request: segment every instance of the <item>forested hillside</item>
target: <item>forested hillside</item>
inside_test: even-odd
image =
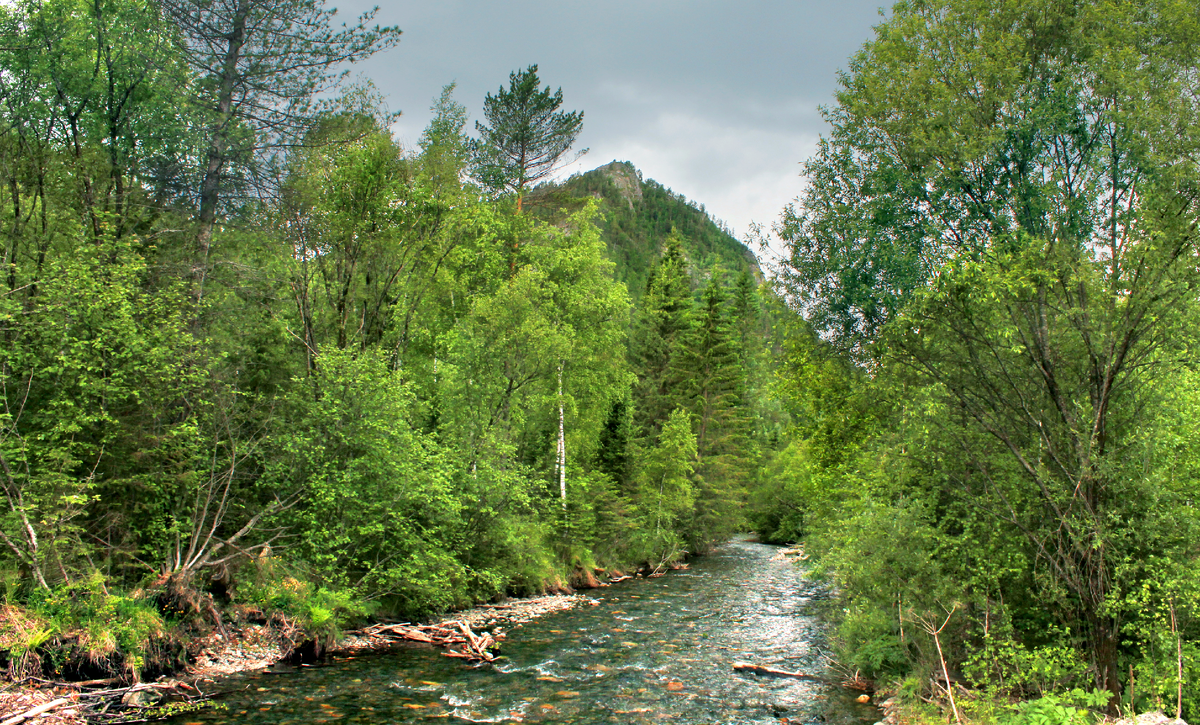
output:
[[[586,119],[531,66],[513,71],[473,120],[447,85],[415,147],[398,143],[386,104],[369,82],[345,83],[345,67],[395,46],[401,33],[366,16],[343,25],[321,3],[298,0],[17,0],[0,6],[0,664],[10,676],[134,681],[181,667],[188,642],[250,619],[320,648],[352,621],[415,618],[504,597],[593,585],[597,576],[660,572],[752,525],[770,542],[801,542],[813,575],[829,579],[836,663],[849,680],[931,706],[931,718],[1081,725],[1094,713],[1160,710],[1200,717],[1200,245],[1200,24],[1193,1],[928,0],[898,3],[842,74],[827,133],[804,166],[805,189],[774,228],[789,255],[766,279],[751,253],[695,204],[618,161],[558,182]]]
[[[766,399],[762,297],[742,251],[691,205],[651,182],[642,185],[645,208],[630,216],[601,199],[565,205],[552,224],[524,197],[575,138],[583,113],[558,111],[564,94],[543,88],[535,66],[512,74],[470,136],[466,112],[447,87],[417,148],[399,146],[371,85],[338,86],[340,65],[388,48],[400,32],[362,21],[340,29],[313,3],[101,2],[51,1],[0,7],[0,143],[2,270],[0,301],[0,562],[0,660],[11,673],[138,677],[179,665],[177,641],[220,625],[225,608],[295,625],[323,638],[366,614],[410,618],[490,599],[587,583],[600,568],[658,570],[715,544],[742,525],[741,503],[771,438],[758,420]],[[519,123],[536,106],[554,141],[530,146]]]
[[[590,171],[576,175],[560,184],[549,184],[538,190],[537,199],[543,199],[551,213],[557,213],[575,197],[593,197],[601,200],[601,218],[598,223],[610,257],[616,265],[616,278],[625,283],[635,300],[644,292],[648,271],[661,250],[661,242],[675,229],[684,241],[684,251],[698,277],[718,266],[729,272],[751,271],[759,282],[762,276],[755,256],[722,225],[710,218],[703,207],[642,176],[632,163],[615,161]]]

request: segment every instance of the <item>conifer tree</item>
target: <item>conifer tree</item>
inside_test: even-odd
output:
[[[660,437],[645,453],[639,475],[641,506],[649,518],[643,525],[649,539],[646,554],[648,563],[657,564],[656,568],[675,560],[685,553],[686,541],[682,535],[696,501],[693,483],[696,454],[696,441],[691,429],[690,416],[684,408],[676,408],[670,412],[663,423]]]
[[[483,110],[487,123],[475,122],[480,138],[476,145],[476,177],[487,187],[497,191],[507,191],[517,195],[519,209],[521,198],[528,187],[546,178],[558,168],[560,158],[570,149],[582,128],[583,111],[562,112],[558,110],[564,101],[561,88],[551,94],[549,85],[542,89],[537,73],[538,67],[535,63],[524,70],[510,73],[510,87],[506,90],[502,85],[495,96],[488,94],[485,98]]]
[[[717,275],[713,275],[703,293],[698,320],[681,355],[680,366],[686,385],[687,396],[692,402],[691,410],[697,421],[697,443],[701,456],[717,454],[727,447],[724,440],[736,423],[745,381],[745,374],[736,331],[731,323],[726,293]]]
[[[614,401],[598,438],[594,469],[607,475],[624,490],[630,482],[632,472],[631,451],[634,435],[634,431],[631,401],[627,395]]]
[[[672,410],[678,407],[690,408],[682,400],[683,392],[677,369],[680,348],[685,345],[693,323],[693,305],[690,279],[680,236],[674,229],[664,242],[663,255],[650,272],[631,348],[631,355],[638,379],[635,391],[637,403],[635,418],[639,434],[650,439],[655,437]]]
[[[262,183],[265,177],[254,169],[256,160],[295,143],[313,129],[320,116],[319,95],[335,90],[346,73],[338,69],[394,46],[400,40],[400,28],[371,25],[378,7],[361,15],[353,25],[334,25],[335,8],[326,8],[322,0],[162,0],[163,13],[177,26],[184,60],[197,76],[193,105],[207,117],[198,192],[198,275],[202,280],[219,211],[227,203],[239,172],[245,177],[238,182],[253,185]]]
[[[701,495],[697,497],[696,520],[690,530],[692,551],[699,550],[724,533],[721,529],[731,521],[738,492],[744,484],[748,469],[746,452],[748,421],[744,401],[746,374],[737,331],[731,319],[728,297],[718,274],[714,274],[703,292],[697,321],[680,353],[677,365],[695,425]]]
[[[758,334],[761,308],[754,279],[749,270],[742,270],[734,285],[731,296],[733,324],[736,329],[741,354],[744,360],[748,360],[754,347],[754,337]]]

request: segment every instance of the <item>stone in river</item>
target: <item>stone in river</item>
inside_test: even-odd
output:
[[[164,696],[156,690],[139,690],[126,693],[122,698],[122,705],[129,707],[146,707],[155,703]]]

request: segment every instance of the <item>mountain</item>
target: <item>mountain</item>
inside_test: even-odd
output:
[[[629,161],[614,161],[606,165],[574,176],[559,184],[544,185],[530,195],[530,206],[549,216],[554,216],[550,209],[572,208],[571,200],[593,197],[601,200],[602,218],[599,223],[611,258],[616,264],[616,278],[625,283],[634,299],[639,298],[644,290],[647,272],[661,251],[663,241],[674,228],[684,240],[684,249],[694,273],[704,276],[717,266],[734,273],[750,269],[757,279],[761,279],[761,271],[754,253],[734,237],[727,228],[710,218],[704,207],[652,180],[646,179]]]

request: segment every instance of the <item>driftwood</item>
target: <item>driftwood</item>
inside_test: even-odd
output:
[[[823,683],[828,683],[828,679],[818,676],[804,673],[787,671],[745,662],[736,662],[732,665],[734,670],[758,675],[793,678],[806,680]]]
[[[118,684],[122,682],[122,678],[116,677],[79,681],[68,681],[52,680],[35,677],[28,677],[24,681],[36,682],[45,685],[62,688],[68,688],[79,689],[97,687]],[[20,684],[21,681],[13,684]]]
[[[489,650],[497,645],[497,639],[491,634],[486,632],[477,636],[463,620],[436,625],[377,624],[359,631],[358,634],[369,636],[380,636],[402,641],[412,641],[445,647],[449,650],[443,655],[479,662],[493,662],[496,658]]]
[[[0,725],[16,725],[30,719],[60,707],[70,702],[71,698],[59,698],[43,704],[0,722]]]
[[[144,722],[145,709],[157,706],[162,697],[167,696],[176,701],[196,703],[209,698],[187,683],[175,681],[148,683],[139,683],[128,686],[108,689],[85,689],[89,686],[113,684],[111,678],[71,683],[47,682],[58,687],[65,687],[80,690],[67,696],[56,698],[14,715],[10,711],[1,715],[0,725],[18,725],[66,706],[75,711],[78,717],[85,719],[90,723],[121,723]],[[158,693],[153,699],[146,701],[135,695],[150,691]],[[40,678],[28,678],[13,684],[40,681]],[[39,693],[30,690],[34,697]]]

